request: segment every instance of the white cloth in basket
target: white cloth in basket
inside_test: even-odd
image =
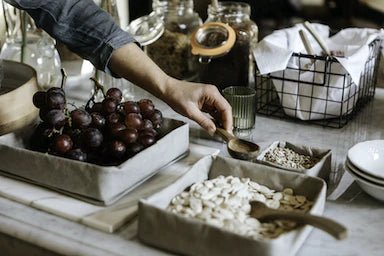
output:
[[[254,55],[261,75],[270,73],[274,85],[286,114],[304,120],[310,120],[334,118],[351,112],[358,99],[358,88],[360,81],[372,74],[365,74],[365,70],[370,53],[369,44],[377,38],[384,38],[384,30],[351,28],[342,30],[334,36],[329,37],[329,27],[321,24],[311,24],[325,40],[328,47],[331,51],[343,55],[343,57],[334,57],[339,61],[326,66],[325,61],[319,59],[313,65],[310,58],[303,58],[293,57],[292,53],[306,53],[304,46],[300,38],[299,32],[300,28],[305,32],[316,55],[321,55],[321,48],[301,23],[287,29],[278,30],[263,39],[254,50]],[[373,72],[374,63],[375,59],[371,59],[372,63],[368,63],[372,68],[366,72]],[[345,79],[344,74],[350,75]],[[299,67],[303,70],[298,71]]]

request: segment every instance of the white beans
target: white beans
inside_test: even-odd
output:
[[[230,231],[256,239],[269,238],[274,238],[285,232],[289,231],[295,227],[295,223],[287,221],[274,221],[261,223],[256,219],[249,216],[251,208],[249,201],[259,201],[264,202],[269,208],[300,211],[305,212],[309,211],[312,204],[305,196],[295,195],[291,188],[287,188],[280,192],[276,192],[265,186],[252,181],[248,178],[241,178],[230,176],[226,177],[220,176],[214,179],[196,183],[191,186],[189,191],[185,191],[173,198],[168,208],[171,212],[182,215],[186,217],[192,217],[200,219],[212,225],[223,228]]]

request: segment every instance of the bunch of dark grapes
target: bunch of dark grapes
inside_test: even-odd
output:
[[[122,102],[122,92],[117,88],[112,88],[107,91],[104,98],[101,102],[95,102],[93,97],[89,100],[84,109],[78,108],[69,111],[66,104],[65,92],[61,89],[54,87],[45,92],[37,92],[33,97],[33,104],[40,109],[40,117],[42,121],[36,128],[31,139],[31,145],[32,149],[76,160],[89,162],[104,165],[115,165],[122,162],[155,143],[159,137],[158,132],[163,120],[161,112],[156,109],[152,101],[148,99],[143,99],[137,102],[132,101]]]

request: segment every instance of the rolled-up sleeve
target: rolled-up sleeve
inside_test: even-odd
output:
[[[117,49],[129,43],[137,43],[134,38],[120,28],[109,14],[100,8],[91,0],[5,0],[14,6],[28,12],[30,16],[34,19],[37,26],[43,29],[53,37],[67,45],[69,49],[76,53],[83,58],[91,61],[95,67],[108,73],[111,73],[108,67],[108,64],[113,52]]]

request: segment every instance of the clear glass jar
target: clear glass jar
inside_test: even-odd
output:
[[[200,61],[199,82],[208,83],[216,85],[221,90],[229,86],[254,86],[254,74],[255,64],[252,51],[255,47],[258,41],[258,28],[255,22],[250,19],[251,8],[248,4],[240,2],[219,2],[217,10],[210,4],[208,8],[208,18],[205,22],[205,24],[212,22],[221,22],[227,24],[233,28],[236,33],[236,40],[234,45],[227,53],[220,56],[209,59],[209,61]]]
[[[160,38],[146,47],[146,51],[149,57],[169,75],[176,78],[186,80],[194,80],[197,76],[197,59],[191,54],[190,37],[194,30],[203,23],[197,13],[193,11],[193,0],[154,0],[152,6],[154,11],[159,18],[160,16],[164,23],[164,32]]]
[[[58,52],[55,47],[55,41],[46,33],[42,30],[37,28],[33,20],[25,11],[21,11],[12,7],[7,4],[4,4],[4,15],[8,26],[7,27],[5,42],[1,49],[0,58],[10,60],[16,61],[28,64],[36,70],[39,86],[45,89],[58,85],[59,83],[61,63]]]
[[[132,88],[130,83],[124,79],[120,78],[116,78],[102,71],[95,68],[94,71],[94,75],[97,81],[104,87],[105,91],[111,88],[117,88],[121,90],[124,102],[132,98]],[[120,19],[118,14],[116,0],[102,0],[99,5],[99,6],[110,14],[118,26],[120,23]],[[101,101],[104,97],[100,90],[96,96],[96,101]],[[94,92],[92,89],[92,96]]]

